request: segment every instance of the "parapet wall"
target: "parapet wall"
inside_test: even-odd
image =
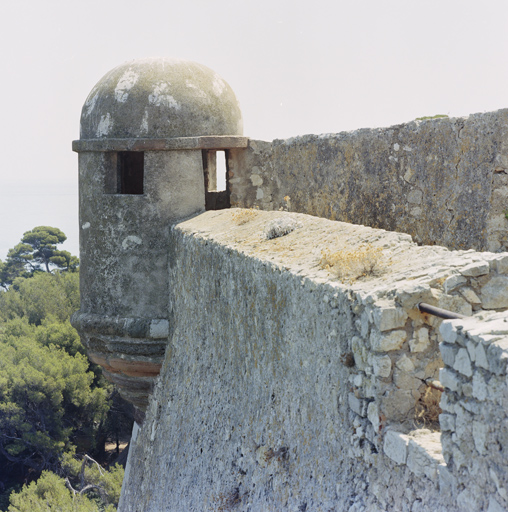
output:
[[[277,210],[288,205],[284,198],[289,197],[289,210],[342,221],[411,234],[416,242],[429,245],[441,245],[453,249],[469,249],[499,251],[508,249],[506,209],[508,201],[508,108],[494,112],[472,115],[466,118],[446,118],[417,121],[380,129],[364,129],[336,134],[309,135],[271,142],[251,141],[248,150],[231,150],[229,159],[231,200],[232,206]]]
[[[141,430],[131,452],[120,505],[121,511],[205,510],[384,511],[504,510],[508,506],[506,465],[501,461],[505,427],[491,420],[501,421],[506,415],[506,354],[500,325],[508,296],[508,255],[469,251],[451,252],[441,247],[417,247],[408,236],[299,214],[234,209],[204,213],[172,228],[170,236],[170,336],[165,360]],[[421,301],[477,317],[494,314],[495,337],[484,337],[473,328],[474,320],[447,322],[420,313],[415,306]],[[443,453],[435,419],[439,392],[433,382],[440,376],[445,387]],[[334,260],[351,270],[338,276]],[[364,260],[366,254],[376,258],[375,266]],[[358,274],[357,261],[363,261],[363,270]],[[443,360],[437,347],[442,342]]]
[[[508,313],[481,313],[474,318],[443,322],[441,329],[443,340],[441,351],[446,366],[441,372],[441,382],[448,388],[441,401],[443,412],[440,418],[443,452],[451,476],[450,482],[458,491],[457,502],[463,510],[487,510],[491,512],[506,510],[508,506],[508,479],[506,455],[508,448],[508,389],[507,376],[508,348]],[[497,276],[496,281],[507,278]]]

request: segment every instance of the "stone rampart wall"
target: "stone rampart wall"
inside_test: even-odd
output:
[[[443,339],[441,350],[446,367],[441,371],[441,382],[447,388],[440,405],[444,411],[440,418],[442,433],[443,454],[450,472],[450,485],[459,491],[457,501],[463,510],[488,510],[492,512],[499,512],[508,508],[508,476],[506,464],[506,451],[508,447],[508,392],[507,373],[508,351],[508,313],[484,313],[470,319],[447,321],[440,327]],[[497,276],[497,280],[507,278]]]
[[[342,221],[411,234],[416,242],[431,245],[442,245],[452,249],[469,249],[499,251],[508,250],[508,221],[506,217],[508,192],[508,109],[473,115],[466,118],[447,118],[412,122],[381,129],[364,129],[336,134],[309,135],[271,142],[251,141],[248,150],[231,150],[229,162],[232,206],[251,207],[273,210],[289,206],[289,210]]]
[[[407,235],[336,222],[300,214],[235,209],[209,212],[174,226],[170,236],[170,339],[163,368],[135,444],[132,448],[120,506],[121,511],[205,510],[378,511],[438,511],[470,510],[471,502],[495,512],[505,507],[506,470],[501,453],[491,453],[502,428],[494,432],[485,426],[492,414],[504,419],[505,366],[491,362],[489,375],[475,346],[475,332],[452,334],[466,323],[443,324],[439,319],[420,313],[416,306],[421,301],[479,318],[508,306],[492,297],[508,297],[508,255],[462,251],[452,252],[442,247],[417,247]],[[439,370],[446,389],[444,404],[444,458],[436,419],[439,412]],[[469,403],[471,397],[484,408],[470,425],[458,402]],[[489,479],[488,495],[474,481],[477,465]],[[478,378],[479,371],[487,388],[491,378],[497,387],[489,402]],[[504,352],[490,348],[485,355],[505,363]],[[468,461],[468,450],[475,448],[483,462]],[[467,443],[469,434],[476,440],[465,449],[459,436]],[[470,373],[463,347],[469,356]],[[442,344],[444,363],[438,346]]]

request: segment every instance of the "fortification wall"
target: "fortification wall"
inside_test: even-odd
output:
[[[508,307],[508,255],[467,251],[451,252],[441,247],[417,247],[408,236],[294,213],[231,209],[205,213],[172,227],[170,238],[170,305],[171,331],[165,361],[144,421],[131,451],[119,509],[123,511],[203,510],[398,511],[502,510],[508,506],[506,465],[501,460],[505,434],[500,422],[507,397],[505,334],[499,327],[506,316],[496,311]],[[495,337],[485,337],[485,321],[481,333],[467,321],[443,322],[418,311],[415,306],[422,301],[479,318],[491,308]],[[442,367],[441,378],[445,386],[443,454],[439,432],[433,431],[439,392],[432,383]],[[339,275],[337,261],[347,270]]]
[[[446,118],[413,122],[380,129],[364,129],[336,134],[309,135],[271,142],[251,141],[248,150],[231,150],[229,162],[232,206],[277,210],[288,205],[283,197],[290,197],[289,210],[342,221],[411,234],[416,242],[431,245],[442,245],[452,249],[469,249],[499,251],[508,249],[506,209],[508,201],[508,109],[473,115],[466,118]]]

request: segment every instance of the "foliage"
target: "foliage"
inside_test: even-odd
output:
[[[13,492],[10,497],[10,505],[7,512],[46,512],[50,510],[70,512],[99,512],[101,509],[97,503],[89,498],[86,494],[74,493],[69,489],[64,479],[49,471],[44,471],[36,482],[32,482],[28,486],[24,486],[20,492]],[[115,508],[108,507],[107,512]]]
[[[77,270],[79,263],[78,257],[73,256],[67,251],[58,250],[56,246],[62,243],[66,240],[66,236],[60,229],[48,226],[38,226],[24,233],[20,243],[8,251],[7,260],[4,262],[0,262],[0,285],[6,289],[19,277],[28,277],[39,271],[44,270],[50,274],[50,264],[60,270],[73,272]]]
[[[54,317],[50,316],[45,318],[37,329],[35,329],[34,336],[36,341],[43,346],[56,346],[63,349],[72,356],[74,356],[78,353],[86,355],[85,349],[76,330],[71,325],[69,319],[63,322],[55,321]]]
[[[50,471],[43,471],[40,477],[37,481],[24,486],[20,491],[11,493],[8,512],[26,512],[56,510],[64,512],[114,512],[119,501],[124,473],[124,469],[116,464],[107,471],[90,457],[85,455],[81,462],[71,455],[66,455],[63,459],[62,470],[64,478]]]
[[[26,261],[18,256],[15,248],[9,250],[6,262],[0,261],[0,286],[7,290],[17,277],[27,277],[31,274],[26,269]]]
[[[42,346],[33,338],[24,336],[18,337],[0,334],[0,454],[11,463],[22,464],[37,471],[57,468],[61,455],[72,447],[70,437],[80,431],[93,431],[103,418],[108,408],[106,390],[98,388],[92,389],[94,374],[88,371],[88,363],[85,357],[78,353],[74,356],[53,345]]]
[[[67,321],[72,313],[79,308],[79,273],[64,273],[48,274],[39,272],[30,278],[16,278],[9,290],[0,294],[0,321],[16,318],[26,318],[30,324],[40,325],[45,319],[52,318],[61,322]]]
[[[25,233],[20,244],[10,250],[6,262],[0,261],[0,285],[6,290],[0,292],[0,488],[5,489],[0,495],[0,510],[5,508],[7,496],[11,494],[10,511],[64,510],[75,511],[113,511],[118,501],[124,469],[104,470],[84,452],[98,458],[105,456],[104,446],[107,439],[121,435],[133,424],[129,412],[119,398],[114,396],[112,385],[104,380],[97,366],[89,363],[77,332],[70,325],[69,316],[79,308],[79,277],[76,258],[65,251],[57,251],[55,246],[66,238],[58,228],[40,227]],[[111,403],[116,404],[114,414],[108,414]],[[79,451],[84,462],[73,459]],[[20,488],[23,481],[32,483]]]
[[[121,488],[124,475],[124,468],[117,464],[111,467],[107,471],[103,468],[93,459],[85,454],[81,461],[76,460],[76,458],[71,456],[64,457],[62,465],[62,469],[66,476],[68,486],[74,492],[82,494],[86,492],[103,506],[113,506],[115,511],[120,498]]]

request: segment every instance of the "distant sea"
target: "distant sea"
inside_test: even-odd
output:
[[[5,260],[8,250],[20,242],[24,232],[28,231],[37,226],[46,225],[60,228],[66,235],[68,240],[57,247],[79,256],[78,195],[78,184],[24,184],[6,185],[0,182],[0,259]]]

